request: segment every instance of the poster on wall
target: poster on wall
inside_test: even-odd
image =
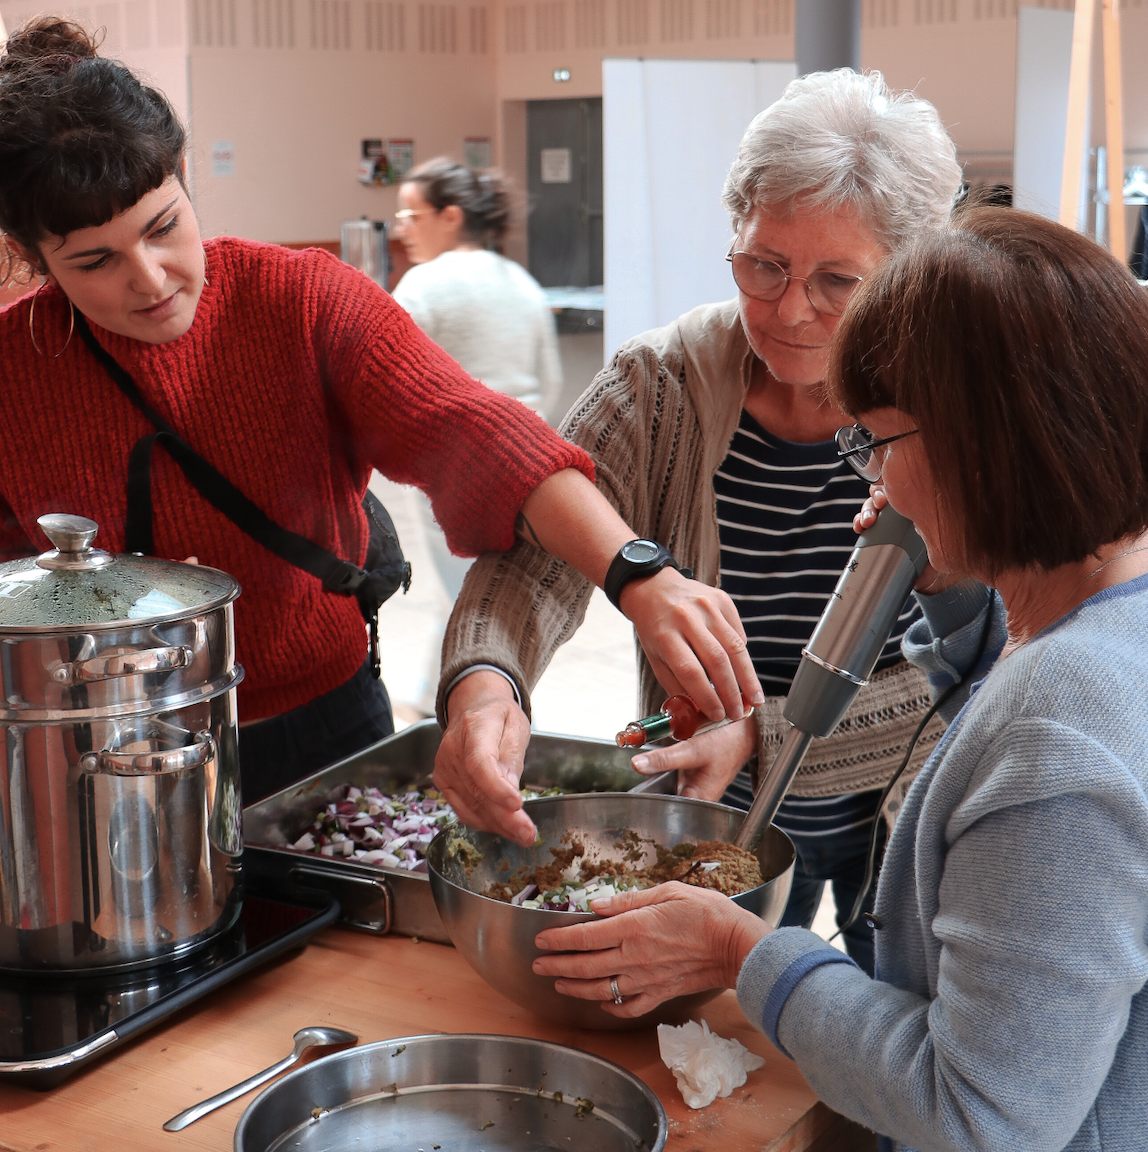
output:
[[[412,139],[389,139],[387,143],[386,158],[387,164],[386,183],[393,184],[401,182],[402,178],[414,168],[414,145]]]
[[[212,177],[230,177],[235,175],[235,149],[232,141],[213,141],[210,148],[211,160]]]
[[[492,167],[492,140],[488,137],[465,137],[464,141],[463,154],[464,164],[471,169],[482,170]]]
[[[572,156],[571,149],[566,147],[558,148],[544,148],[540,150],[541,182],[545,184],[567,184],[571,182],[572,176]]]

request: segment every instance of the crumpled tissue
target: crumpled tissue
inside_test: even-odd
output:
[[[746,1082],[748,1072],[760,1067],[766,1062],[763,1058],[751,1052],[736,1040],[724,1038],[711,1032],[704,1020],[700,1025],[692,1020],[681,1026],[660,1024],[657,1029],[661,1059],[674,1074],[685,1102],[693,1109],[705,1108],[718,1096],[729,1096],[733,1090]]]

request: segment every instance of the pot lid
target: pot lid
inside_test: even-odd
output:
[[[93,520],[66,514],[49,514],[36,521],[56,547],[38,556],[0,564],[0,629],[49,630],[154,621],[189,616],[230,601],[239,594],[239,586],[232,576],[213,568],[132,555],[114,555],[91,546],[99,527]]]

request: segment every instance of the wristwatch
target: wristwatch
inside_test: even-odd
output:
[[[611,603],[621,611],[619,601],[621,592],[630,581],[655,574],[667,566],[672,566],[689,579],[693,577],[692,571],[679,566],[670,551],[658,542],[649,539],[639,538],[624,544],[611,563],[604,581],[604,590]]]

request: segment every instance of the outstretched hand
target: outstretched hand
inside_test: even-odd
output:
[[[466,826],[497,833],[525,847],[537,840],[537,829],[525,812],[519,786],[530,729],[530,721],[515,701],[509,683],[499,674],[479,670],[459,682],[448,699],[448,724],[436,756],[434,782]]]
[[[702,733],[682,742],[636,755],[631,760],[631,766],[646,776],[672,770],[678,770],[678,795],[712,801],[719,801],[732,780],[753,754],[756,746],[756,725],[752,716]]]
[[[742,718],[748,713],[742,695],[754,705],[763,703],[765,698],[748,652],[746,637],[737,610],[727,594],[698,581],[687,579],[670,566],[653,575],[628,583],[619,597],[623,613],[631,620],[657,679],[669,695],[686,694],[710,721]]]
[[[536,947],[547,953],[533,961],[533,972],[556,977],[555,990],[574,998],[600,1001],[605,1012],[624,1018],[642,1015],[668,999],[714,988],[735,988],[740,968],[753,946],[771,930],[768,924],[717,892],[673,882],[592,902],[591,909],[602,919],[546,930],[535,938]],[[610,980],[615,977],[624,1003],[614,1004]]]

